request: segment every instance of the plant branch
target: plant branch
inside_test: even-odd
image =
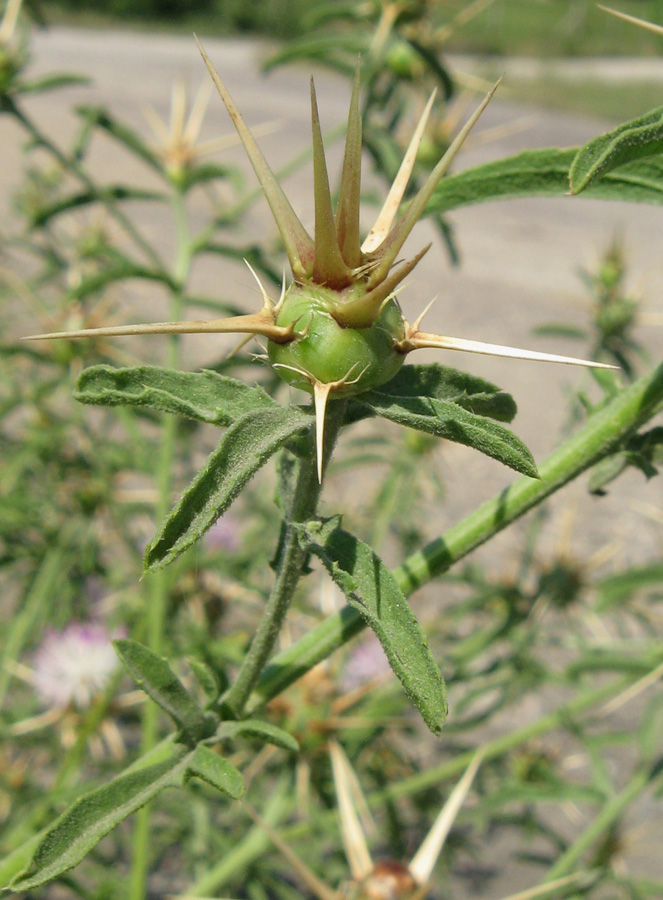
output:
[[[540,479],[524,477],[483,505],[439,538],[408,558],[394,573],[403,592],[408,596],[417,589],[448,570],[451,566],[616,449],[634,432],[663,408],[663,363],[622,392],[591,417],[585,426],[548,457],[540,467]],[[359,614],[348,606],[327,618],[314,629],[274,659],[266,669],[249,704],[249,711],[253,711],[280,693],[314,666],[363,630],[365,623]]]
[[[312,451],[298,459],[296,481],[286,523],[275,581],[263,616],[234,683],[222,699],[223,707],[235,717],[239,717],[263,671],[274,646],[301,575],[307,552],[301,548],[293,523],[306,522],[315,516],[321,488],[317,473],[316,452]],[[328,407],[325,431],[324,459],[329,460],[342,422],[345,405],[344,401],[336,401]]]

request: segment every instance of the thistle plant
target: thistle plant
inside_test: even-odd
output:
[[[469,119],[405,210],[398,216],[433,101],[433,94],[418,124],[400,170],[381,211],[363,243],[360,237],[361,118],[359,108],[360,73],[357,69],[350,106],[344,162],[337,208],[334,214],[314,85],[311,81],[315,216],[315,238],[311,238],[297,217],[204,49],[199,49],[241,139],[271,209],[284,244],[294,279],[275,305],[258,279],[264,303],[259,313],[204,322],[179,322],[124,326],[37,335],[32,340],[145,334],[240,333],[267,338],[269,361],[284,380],[313,394],[316,417],[317,480],[322,481],[325,416],[328,400],[361,395],[394,379],[409,352],[422,348],[449,349],[525,359],[608,368],[605,364],[422,332],[423,313],[411,324],[403,317],[395,296],[399,286],[431,247],[426,246],[410,260],[399,264],[399,253],[462,144],[497,89],[497,83]]]
[[[334,722],[316,720],[314,700],[294,698],[295,716],[272,702],[297,681],[303,696],[310,686],[303,677],[367,626],[375,632],[399,681],[433,735],[440,734],[448,711],[440,659],[454,686],[456,717],[445,738],[446,759],[412,763],[402,755],[367,797],[373,805],[390,804],[397,827],[404,823],[396,799],[419,796],[427,837],[414,854],[387,853],[410,863],[375,863],[343,785],[351,776],[338,744],[329,741],[352,894],[358,897],[393,887],[395,873],[408,896],[423,897],[448,834],[477,768],[475,728],[499,710],[520,720],[522,703],[552,684],[569,695],[558,708],[484,742],[480,759],[490,776],[476,788],[475,821],[534,831],[544,843],[542,884],[515,897],[559,897],[593,888],[618,876],[590,853],[609,836],[632,801],[660,783],[657,714],[648,718],[626,786],[611,777],[604,746],[618,746],[629,733],[623,728],[597,738],[591,729],[653,684],[660,674],[660,648],[653,638],[621,655],[585,642],[573,619],[562,635],[565,662],[558,667],[536,654],[548,631],[531,613],[536,600],[524,583],[490,585],[435,615],[436,625],[423,631],[407,601],[410,596],[570,481],[598,464],[632,466],[634,444],[657,441],[657,430],[640,431],[663,407],[663,371],[660,366],[624,389],[609,371],[599,371],[604,397],[589,407],[582,427],[537,467],[524,443],[505,426],[516,414],[514,399],[491,383],[440,364],[418,365],[404,359],[423,347],[610,368],[604,364],[427,333],[420,318],[404,317],[406,280],[428,248],[398,262],[418,219],[491,198],[540,195],[567,196],[569,190],[590,196],[660,203],[663,182],[658,133],[650,121],[602,136],[581,149],[533,151],[450,176],[449,165],[493,94],[492,90],[412,197],[406,194],[430,105],[418,125],[382,211],[365,236],[360,222],[361,74],[355,73],[338,201],[333,207],[315,91],[312,87],[315,231],[312,236],[298,219],[204,50],[203,57],[261,184],[283,240],[292,275],[275,302],[261,283],[262,309],[205,321],[179,321],[187,305],[187,279],[195,254],[211,244],[218,221],[200,235],[189,236],[184,201],[192,185],[228,174],[203,167],[189,143],[199,123],[201,104],[185,125],[181,89],[175,93],[173,128],[159,154],[101,110],[84,112],[87,129],[101,128],[157,170],[171,193],[180,240],[175,273],[166,270],[155,249],[142,264],[124,265],[124,277],[149,277],[167,287],[173,322],[51,331],[40,339],[156,334],[215,333],[265,341],[267,365],[292,392],[289,406],[259,388],[215,371],[179,372],[176,339],[170,338],[170,367],[95,365],[81,372],[74,395],[82,403],[134,409],[139,414],[172,414],[225,429],[207,461],[168,513],[176,448],[174,418],[165,419],[159,466],[158,531],[145,550],[146,613],[115,647],[125,671],[148,697],[143,720],[118,725],[134,744],[140,727],[140,756],[108,782],[74,783],[72,757],[65,761],[51,804],[37,797],[28,822],[19,822],[9,834],[0,880],[14,891],[42,892],[44,883],[57,878],[85,897],[104,893],[71,870],[92,850],[92,873],[115,868],[93,848],[125,818],[139,812],[133,841],[117,835],[118,858],[131,858],[131,871],[106,872],[114,896],[146,897],[151,841],[149,804],[168,787],[187,791],[187,801],[173,800],[167,833],[153,830],[154,843],[187,847],[195,859],[167,892],[216,897],[234,873],[250,896],[289,896],[281,874],[268,884],[261,858],[270,839],[311,893],[329,900],[341,895],[316,874],[329,856],[299,862],[288,842],[288,830],[314,835],[317,822],[284,824],[294,759],[304,763],[308,742],[319,752]],[[393,569],[338,516],[322,517],[318,505],[336,441],[360,421],[373,418],[394,422],[425,436],[410,456],[425,463],[432,438],[453,440],[485,453],[519,473],[520,479]],[[200,557],[186,552],[220,520],[264,464],[277,457],[276,510],[261,496],[280,532],[265,593],[233,587],[245,630],[214,629],[203,614],[194,657],[179,631],[175,596],[187,589],[203,604],[196,579]],[[536,741],[554,730],[580,745],[588,774],[582,785],[567,774],[563,764],[517,769],[504,756],[517,747],[534,756]],[[319,562],[347,602],[338,612],[312,618],[308,605],[303,636],[290,640],[285,625],[290,606],[310,594],[310,571]],[[555,832],[532,805],[553,798],[593,807],[595,818],[569,835]],[[117,204],[123,193],[90,187],[85,202],[100,202],[127,235],[137,234]],[[255,832],[245,832],[239,800],[246,793],[261,815]],[[155,456],[128,415],[129,452]],[[461,779],[439,817],[436,793],[443,782]],[[86,173],[73,153],[59,160],[85,186]],[[631,583],[657,584],[661,571],[631,571]],[[334,792],[321,780],[312,808]],[[249,259],[255,269],[270,272],[265,255]],[[173,722],[168,736],[155,716],[160,710]],[[424,726],[414,716],[407,724],[420,741]],[[38,584],[28,605],[33,613],[44,593]],[[407,473],[397,473],[394,495],[407,484]],[[377,522],[374,544],[380,545],[386,529]],[[641,896],[656,896],[656,889],[636,884]],[[597,669],[615,677],[594,683]],[[355,740],[352,756],[361,755],[362,739]],[[178,572],[190,578],[173,587]]]

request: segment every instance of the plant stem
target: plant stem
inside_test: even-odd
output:
[[[582,856],[621,815],[630,804],[648,785],[661,777],[661,769],[657,767],[653,771],[648,768],[639,769],[622,791],[610,800],[600,811],[596,817],[578,838],[560,857],[546,875],[545,881],[552,881],[569,873]]]
[[[479,508],[439,538],[408,558],[393,574],[406,596],[446,571],[455,563],[619,447],[633,433],[663,407],[663,363],[623,391],[590,418],[585,426],[549,456],[540,467],[540,479],[524,477]],[[365,623],[360,614],[350,607],[344,607],[276,657],[264,671],[249,705],[250,712],[267,702],[364,629]]]
[[[223,707],[236,717],[240,716],[271,654],[299,580],[306,557],[306,552],[300,545],[293,523],[306,522],[315,516],[321,489],[317,476],[316,455],[312,447],[310,452],[298,458],[296,480],[285,523],[276,576],[264,614],[235,681],[222,700]],[[342,422],[345,405],[345,401],[336,401],[329,405],[326,416],[324,459],[329,460]],[[287,492],[282,490],[282,497]]]
[[[172,197],[172,206],[177,238],[177,252],[173,275],[180,290],[171,294],[169,314],[172,321],[180,320],[182,314],[183,298],[183,289],[188,277],[192,261],[191,257],[188,226],[184,196],[177,190]],[[170,574],[161,568],[151,575],[147,582],[147,608],[146,619],[147,645],[157,654],[163,653],[163,640]],[[172,487],[172,471],[175,452],[177,421],[173,415],[163,414],[162,419],[161,439],[157,475],[157,503],[155,512],[157,522],[162,521],[168,512]],[[133,839],[133,855],[129,886],[129,900],[141,900],[145,897],[149,858],[151,804],[139,809],[136,816]],[[157,744],[159,709],[155,703],[147,702],[143,710],[141,740],[141,753],[146,754]],[[180,343],[178,335],[171,335],[168,341],[166,364],[171,370],[179,367]]]
[[[165,269],[159,256],[154,249],[138,230],[130,219],[117,205],[116,200],[96,184],[86,173],[82,166],[62,152],[58,146],[52,142],[12,99],[5,96],[3,102],[5,109],[17,119],[37,144],[47,150],[63,167],[67,171],[74,175],[109,212],[150,261],[160,272]]]

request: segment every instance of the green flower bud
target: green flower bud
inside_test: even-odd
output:
[[[355,395],[385,383],[395,376],[404,361],[404,354],[395,349],[394,344],[405,337],[405,327],[399,306],[394,299],[389,300],[370,327],[361,328],[341,327],[329,310],[338,302],[338,293],[320,286],[309,284],[304,286],[294,283],[286,294],[276,318],[277,326],[295,325],[296,337],[290,343],[280,344],[270,341],[268,347],[269,358],[284,381],[312,393],[314,383],[328,384],[337,383],[330,398]]]

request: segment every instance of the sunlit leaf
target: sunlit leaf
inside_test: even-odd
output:
[[[310,426],[313,417],[296,407],[253,410],[238,419],[222,437],[216,449],[191,484],[187,487],[150,545],[146,549],[144,561],[146,570],[158,568],[170,562],[195,542],[227,509],[248,481],[269,458],[298,432]]]
[[[198,421],[227,426],[250,410],[279,407],[260,387],[250,387],[238,380],[209,371],[198,373],[182,373],[159,367],[145,366],[126,368],[115,368],[105,365],[98,365],[84,370],[78,380],[74,397],[82,403],[107,406],[129,406],[146,407],[189,417]]]
[[[374,413],[398,424],[469,446],[497,460],[518,472],[537,478],[536,464],[530,452],[524,444],[514,433],[488,418],[474,414],[457,403],[420,396],[393,396],[388,393],[389,384],[382,388],[384,392],[372,391],[357,397],[358,401]]]
[[[426,208],[426,214],[439,213],[476,203],[510,198],[539,196],[560,197],[568,196],[570,192],[568,171],[577,153],[577,148],[564,149],[551,148],[529,151],[467,170],[459,174],[445,177],[438,186]],[[606,173],[604,177],[584,190],[584,196],[590,198],[648,203],[659,205],[663,204],[663,158],[651,157],[624,166],[615,171]]]
[[[339,527],[338,518],[321,522],[312,522],[298,528],[302,545],[320,558],[333,580],[342,591],[349,605],[356,609],[378,638],[395,673],[431,731],[436,734],[440,733],[447,714],[445,684],[418,623],[395,579],[385,564],[367,545]]]
[[[578,194],[609,172],[625,164],[663,151],[663,107],[659,107],[604,134],[590,141],[579,150],[570,168],[569,175],[572,194]]]
[[[511,422],[517,411],[516,403],[512,396],[491,383],[479,377],[439,364],[405,365],[393,379],[375,392],[400,397],[428,397],[435,400],[450,401],[473,413],[506,422]]]

